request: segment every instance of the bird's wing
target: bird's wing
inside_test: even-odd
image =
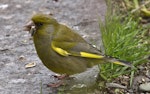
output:
[[[52,49],[59,54],[63,56],[77,56],[89,58],[102,58],[105,56],[101,55],[100,51],[95,48],[91,45],[86,42],[81,36],[74,32],[70,29],[67,27],[63,25],[61,25],[61,29],[56,32],[54,32],[54,37],[52,38],[51,45]]]
[[[108,57],[101,54],[100,51],[95,48],[91,45],[86,42],[81,36],[74,32],[72,30],[65,26],[61,25],[62,27],[61,29],[56,32],[53,33],[55,33],[51,41],[51,48],[56,52],[62,56],[75,56],[87,58],[106,59],[104,60],[106,60],[113,63],[126,66],[131,67],[132,67],[132,65],[117,59]]]

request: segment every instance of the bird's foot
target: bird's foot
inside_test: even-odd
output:
[[[56,88],[62,86],[64,86],[68,84],[67,81],[70,80],[74,79],[76,77],[70,77],[69,75],[65,74],[61,75],[52,75],[52,77],[56,78],[60,81],[59,82],[47,84],[48,87],[51,87]]]
[[[47,87],[57,88],[58,87],[65,85],[63,81],[58,82],[49,84],[47,84]]]

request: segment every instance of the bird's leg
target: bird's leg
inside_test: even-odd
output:
[[[47,84],[47,87],[51,87],[56,88],[61,86],[65,84],[64,83],[63,81],[60,81],[56,83]]]
[[[53,83],[47,84],[48,87],[52,87],[55,88],[66,85],[68,84],[68,80],[71,80],[75,78],[76,77],[70,77],[69,75],[65,74],[61,75],[52,75],[52,77],[57,78],[59,81],[55,83]]]
[[[52,87],[56,88],[60,86],[65,85],[65,79],[66,81],[69,77],[69,75],[65,74],[61,74],[63,75],[52,75],[52,77],[56,78],[61,81],[59,81],[59,82],[47,84],[48,87]]]

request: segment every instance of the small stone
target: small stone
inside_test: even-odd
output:
[[[142,78],[142,82],[145,82],[145,80],[146,79]]]
[[[0,9],[4,9],[3,10],[7,8],[8,8],[8,4],[0,4]]]
[[[145,84],[141,84],[139,87],[139,90],[144,91],[145,91],[149,92],[150,90],[150,83],[143,83]]]
[[[118,88],[127,89],[127,87],[116,83],[106,83],[106,86],[112,88]]]

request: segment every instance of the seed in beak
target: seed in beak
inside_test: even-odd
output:
[[[25,25],[23,30],[26,31],[30,31],[32,26],[34,26],[34,23],[31,21],[30,21]]]
[[[36,30],[35,26],[31,26],[31,28],[29,32],[31,33],[31,37],[32,36],[35,34]]]

